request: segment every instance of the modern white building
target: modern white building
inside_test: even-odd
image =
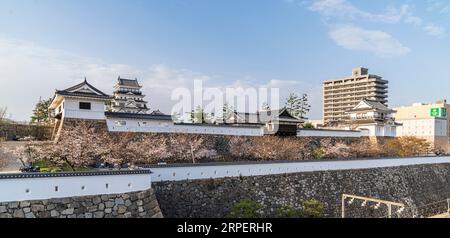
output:
[[[413,136],[427,140],[436,152],[440,151],[450,153],[450,144],[449,140],[450,136],[449,129],[450,131],[449,121],[450,117],[448,113],[450,106],[445,100],[441,100],[434,103],[416,103],[412,105],[395,108],[396,112],[395,116],[397,121],[403,124],[403,126],[397,128],[397,132],[398,136]]]

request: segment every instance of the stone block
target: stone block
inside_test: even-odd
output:
[[[7,207],[5,206],[0,206],[0,213],[4,213],[7,212]]]
[[[15,211],[14,209],[13,217],[16,218],[24,218],[25,216],[24,212],[20,209],[16,209]]]
[[[28,201],[23,201],[21,202],[20,203],[20,208],[23,208],[28,207],[32,204]]]
[[[105,202],[105,206],[106,208],[110,208],[114,207],[115,203],[110,201],[106,201],[108,202]]]
[[[105,214],[104,212],[100,211],[99,212],[95,212],[93,215],[94,218],[103,218]]]
[[[13,218],[13,216],[11,214],[7,213],[2,213],[4,214],[0,214],[0,218]]]
[[[127,211],[127,207],[123,205],[119,205],[121,206],[118,206],[118,212],[119,214],[123,214]]]
[[[139,217],[141,218],[145,218],[147,216],[147,212],[141,212],[143,213],[139,213]]]
[[[93,201],[93,204],[98,205],[96,204],[100,204],[102,200],[101,197],[95,196],[92,201]]]
[[[9,207],[10,209],[14,209],[19,207],[19,202],[11,202],[10,204],[9,202]]]
[[[115,204],[118,205],[124,205],[125,203],[123,199],[121,198],[116,198],[115,200]]]
[[[74,208],[69,208],[64,210],[60,213],[63,215],[72,215],[74,212]]]
[[[34,214],[35,213],[29,212],[27,213],[25,213],[25,218],[30,218],[28,219],[32,218],[36,218]]]
[[[31,210],[34,212],[41,212],[45,210],[45,206],[43,205],[31,205]]]
[[[59,217],[60,215],[60,213],[58,211],[54,210],[53,209],[50,213],[51,217]]]
[[[125,218],[132,218],[132,213],[130,212],[128,212],[124,214]]]

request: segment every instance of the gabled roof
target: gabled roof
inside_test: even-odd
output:
[[[235,112],[236,120],[237,118],[237,123],[263,124],[274,121],[289,123],[302,123],[303,121],[296,118],[291,115],[286,108],[283,108],[283,109],[267,111],[259,111],[256,113],[243,113]]]
[[[124,79],[119,76],[118,81],[118,85],[120,86],[135,87],[140,87],[138,88],[142,87],[140,86],[137,79]]]
[[[380,102],[375,100],[365,99],[363,99],[359,104],[349,111],[350,112],[365,111],[369,110],[373,110],[390,113],[394,113],[395,111],[389,108]]]
[[[66,96],[83,97],[88,97],[102,99],[110,99],[113,97],[109,95],[104,93],[87,82],[87,79],[85,78],[84,82],[81,83],[71,87],[64,90],[56,90],[56,95]]]
[[[166,115],[159,110],[155,110],[157,111],[154,111],[150,114],[153,115],[161,115],[159,116],[164,115]]]

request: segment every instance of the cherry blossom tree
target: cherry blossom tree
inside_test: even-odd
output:
[[[175,134],[170,136],[169,141],[170,145],[170,149],[175,160],[187,160],[191,159],[192,163],[196,163],[196,160],[199,158],[197,153],[201,150],[204,142],[202,135],[177,134]]]
[[[68,126],[62,130],[58,141],[49,144],[45,144],[37,147],[36,157],[35,160],[44,160],[60,166],[68,165],[74,172],[77,167],[87,167],[95,164],[108,153],[109,148],[103,143],[107,137],[107,133],[95,126],[95,123],[85,122],[77,122],[75,126]]]

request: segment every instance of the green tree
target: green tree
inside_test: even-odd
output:
[[[303,126],[303,128],[308,129],[314,129],[315,128],[313,124],[309,123],[305,123]]]
[[[267,102],[264,102],[261,108],[263,112],[264,111],[270,111],[271,109],[271,108]]]
[[[278,211],[278,217],[281,218],[321,218],[323,217],[324,209],[324,204],[318,201],[314,200],[308,200],[303,202],[303,206],[301,209],[297,209],[289,206],[285,206],[281,207]]]
[[[260,218],[262,217],[260,212],[263,206],[259,203],[251,200],[249,199],[243,199],[237,203],[233,206],[230,213],[228,217],[231,218]]]
[[[0,123],[1,123],[6,119],[7,115],[7,107],[0,107]]]
[[[35,109],[33,110],[33,114],[31,117],[31,122],[34,123],[46,123],[50,121],[48,107],[49,107],[52,101],[52,98],[50,98],[46,100],[41,100],[40,98],[39,102],[35,105]]]
[[[209,120],[209,116],[208,115],[203,108],[200,105],[196,107],[196,109],[191,112],[191,119],[192,123],[205,124]]]
[[[311,107],[308,101],[308,95],[306,94],[301,95],[303,96],[298,96],[297,94],[291,93],[287,99],[286,104],[285,103],[286,108],[291,115],[299,119],[307,119],[306,115],[310,110]]]
[[[233,107],[227,103],[226,102],[223,106],[223,110],[222,108],[223,114],[223,121],[226,122],[232,117],[233,117],[234,111]]]

